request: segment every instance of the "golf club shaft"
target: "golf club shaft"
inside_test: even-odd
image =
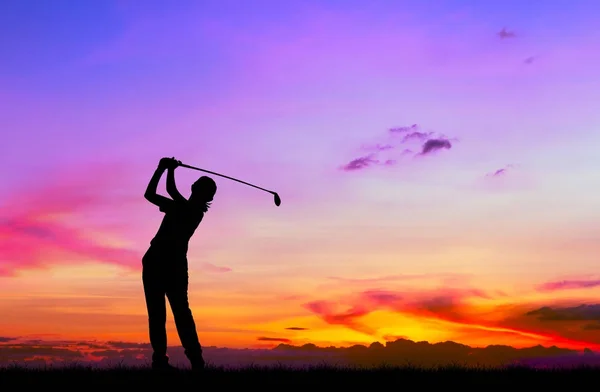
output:
[[[238,179],[221,174],[207,170],[188,165],[184,164],[180,164],[179,166],[208,173],[225,178],[256,188],[272,194],[275,194],[275,192],[271,191],[255,185],[249,183]]]

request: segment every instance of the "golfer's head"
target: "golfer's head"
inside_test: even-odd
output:
[[[195,182],[193,184],[191,188],[193,196],[206,202],[212,201],[217,190],[216,184],[212,178],[206,176],[202,176]]]

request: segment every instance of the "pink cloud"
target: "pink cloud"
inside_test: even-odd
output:
[[[310,302],[305,304],[304,307],[317,315],[326,322],[333,325],[343,325],[354,330],[371,335],[376,331],[358,322],[357,319],[368,314],[374,310],[356,303],[345,310],[341,311],[338,308],[335,303],[321,300]]]
[[[76,223],[76,218],[90,214],[103,206],[127,203],[133,200],[119,195],[115,196],[111,191],[123,184],[126,174],[121,166],[116,164],[92,166],[79,170],[61,172],[12,196],[0,212],[0,237],[6,239],[0,243],[1,275],[11,275],[22,269],[43,267],[52,264],[70,264],[75,256],[78,262],[88,259],[114,264],[133,267],[139,263],[141,254],[133,249],[106,245],[92,238],[88,230],[94,231],[95,227],[83,226],[92,222]]]
[[[600,280],[564,280],[558,281],[548,282],[537,286],[537,290],[543,292],[549,292],[563,290],[579,289],[588,288],[592,288],[600,286]]]

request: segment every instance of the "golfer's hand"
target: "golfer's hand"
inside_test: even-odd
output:
[[[168,168],[170,164],[171,158],[163,157],[165,158],[161,158],[158,165],[158,168],[164,170]]]
[[[180,165],[181,163],[182,162],[177,160],[173,157],[170,158],[166,157],[161,159],[159,163],[159,167],[169,169],[174,169]]]

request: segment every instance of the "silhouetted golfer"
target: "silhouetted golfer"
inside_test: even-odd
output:
[[[153,349],[152,365],[153,369],[172,369],[167,354],[166,313],[165,295],[169,300],[179,337],[194,370],[202,370],[205,366],[193,316],[188,304],[188,268],[187,257],[188,243],[209,207],[217,189],[215,182],[210,177],[202,176],[191,187],[192,192],[189,201],[180,194],[175,185],[174,170],[181,163],[173,158],[162,158],[148,185],[145,195],[146,199],[157,206],[165,215],[158,230],[142,260],[143,266],[142,278],[149,319],[149,332],[151,345]],[[167,191],[172,199],[157,194],[157,187],[164,170],[168,170],[167,179]]]

